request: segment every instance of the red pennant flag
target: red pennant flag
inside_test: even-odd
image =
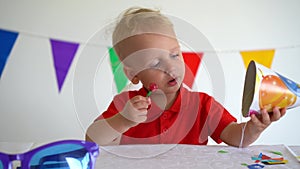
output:
[[[69,70],[71,64],[78,48],[79,44],[77,43],[72,43],[58,40],[50,39],[51,44],[52,48],[53,57],[54,61],[54,65],[56,73],[57,81],[59,89],[59,93],[60,92],[66,76]]]
[[[197,73],[200,66],[201,61],[203,56],[203,53],[187,52],[182,52],[182,53],[184,60],[186,68],[185,75],[185,79],[184,77],[183,83],[184,83],[191,88],[192,88]]]

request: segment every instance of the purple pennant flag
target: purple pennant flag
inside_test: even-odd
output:
[[[53,57],[55,70],[56,72],[56,76],[59,89],[59,93],[60,92],[66,76],[69,70],[70,66],[78,48],[79,44],[77,43],[72,43],[58,40],[50,39],[51,44],[52,48]]]

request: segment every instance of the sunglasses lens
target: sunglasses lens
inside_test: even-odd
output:
[[[30,169],[82,169],[91,169],[91,160],[89,152],[81,145],[75,144],[59,144],[61,145],[57,145],[46,148],[39,151],[33,155],[29,163],[30,167]]]
[[[4,169],[6,167],[5,163],[6,165],[6,161],[8,161],[8,156],[2,153],[0,153],[0,169]]]
[[[3,163],[0,159],[0,169],[4,169]]]

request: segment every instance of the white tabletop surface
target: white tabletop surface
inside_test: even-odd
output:
[[[282,157],[270,152],[273,151],[281,152],[284,159],[288,160],[288,164],[270,165],[260,164],[264,165],[264,168],[274,168],[279,169],[283,168],[294,169],[300,169],[300,163],[290,152],[285,145],[254,145],[247,148],[234,148],[236,147],[213,145],[205,146],[174,144],[157,144],[153,145],[130,145],[108,146],[100,146],[100,154],[96,161],[95,169],[170,169],[196,169],[194,168],[216,169],[221,168],[223,169],[248,168],[241,163],[249,164],[256,164],[251,158],[252,156],[256,156],[260,153],[262,153],[272,157]],[[27,143],[0,142],[0,151],[12,154],[25,152],[37,146],[39,144]],[[300,153],[300,145],[296,146],[289,146],[299,157]],[[226,151],[228,153],[219,153],[220,150]]]
[[[164,169],[168,168],[175,169],[190,169],[201,168],[210,169],[226,168],[230,169],[237,168],[249,168],[242,165],[242,163],[251,164],[255,164],[254,160],[251,159],[252,156],[256,156],[261,153],[274,157],[280,157],[270,151],[281,152],[283,158],[289,160],[287,164],[270,165],[260,164],[264,165],[264,168],[287,168],[300,169],[300,164],[294,156],[288,151],[284,145],[256,145],[245,148],[238,148],[227,146],[207,146],[185,145],[165,145],[160,144],[156,145],[131,145],[109,146],[100,147],[100,155],[97,160],[95,169]],[[225,151],[228,153],[219,153],[220,149]],[[300,149],[300,146],[295,146],[294,148]]]

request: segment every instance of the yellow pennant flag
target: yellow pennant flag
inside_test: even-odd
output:
[[[269,50],[265,50],[247,51],[241,51],[240,53],[243,59],[246,69],[251,60],[253,60],[258,63],[263,65],[269,68],[271,68],[272,63],[275,51],[276,50],[273,49]]]

